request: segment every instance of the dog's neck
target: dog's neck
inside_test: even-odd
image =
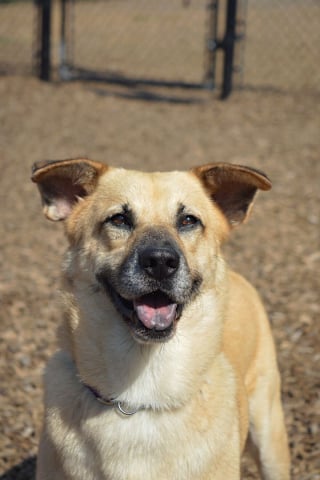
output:
[[[62,334],[59,339],[63,339],[62,348],[69,351],[75,363],[79,375],[83,382],[96,392],[99,397],[129,405],[131,409],[150,408],[154,410],[178,408],[189,401],[206,371],[207,365],[201,363],[200,358],[209,359],[219,352],[221,336],[215,327],[220,328],[221,321],[214,322],[214,316],[219,314],[215,298],[206,298],[206,302],[197,301],[194,306],[187,309],[174,337],[166,343],[141,345],[133,339],[125,323],[101,294],[91,295],[77,295],[67,294],[68,308]],[[194,338],[200,335],[204,337],[204,343],[196,342],[202,345],[201,351],[195,351]],[[198,324],[190,319],[196,315],[202,320]],[[198,356],[198,362],[193,361],[194,355]],[[94,321],[90,317],[94,311]],[[205,310],[200,305],[206,305]],[[204,355],[204,349],[209,350]]]
[[[95,399],[103,405],[114,408],[121,414],[125,416],[130,416],[136,414],[137,412],[148,408],[147,406],[141,405],[137,407],[133,407],[132,405],[126,405],[122,402],[114,399],[106,399],[94,388],[89,385],[83,384],[83,386],[93,395]]]

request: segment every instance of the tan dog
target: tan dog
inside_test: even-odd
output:
[[[280,381],[269,324],[257,293],[242,277],[228,270],[219,249],[232,227],[246,218],[257,189],[268,190],[271,185],[264,173],[246,167],[226,164],[205,165],[187,172],[145,173],[114,168],[86,159],[69,160],[39,163],[34,166],[32,179],[40,189],[45,215],[52,220],[64,220],[69,246],[64,263],[65,317],[60,334],[60,349],[49,362],[45,377],[45,424],[40,446],[37,474],[37,480],[231,480],[240,478],[240,457],[246,442],[249,424],[250,437],[255,447],[263,480],[289,480],[289,457],[280,396]]]

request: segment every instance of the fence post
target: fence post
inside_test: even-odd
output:
[[[218,16],[219,4],[219,0],[210,0],[207,6],[209,13],[209,32],[206,45],[207,49],[207,66],[205,74],[205,87],[210,89],[214,89],[216,81],[215,74],[216,76],[216,54],[219,47],[217,36]]]
[[[232,83],[234,60],[234,50],[236,38],[236,20],[237,4],[237,0],[228,0],[227,8],[226,27],[225,36],[223,40],[224,54],[224,62],[223,81],[221,98],[226,99],[232,91]]]
[[[39,77],[41,80],[48,81],[50,80],[51,72],[51,7],[52,5],[51,0],[38,0],[38,6],[40,13],[39,18],[40,16],[40,50],[39,73]]]

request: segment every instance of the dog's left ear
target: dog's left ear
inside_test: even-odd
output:
[[[76,158],[78,159],[38,162],[33,165],[31,180],[37,184],[41,195],[44,213],[47,218],[54,221],[65,220],[71,212],[74,205],[82,198],[91,194],[94,190],[100,176],[108,167],[102,163],[82,158]]]
[[[224,163],[215,163],[194,168],[192,171],[201,181],[205,189],[213,200],[223,212],[231,227],[235,226],[243,222],[247,217],[249,213],[256,193],[258,189],[267,191],[271,188],[271,182],[263,172],[249,167]]]

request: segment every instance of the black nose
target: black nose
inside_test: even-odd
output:
[[[171,276],[176,271],[179,266],[179,255],[177,251],[171,247],[158,247],[148,246],[141,251],[139,255],[139,263],[142,269],[146,271],[148,275],[158,280],[162,280]]]

